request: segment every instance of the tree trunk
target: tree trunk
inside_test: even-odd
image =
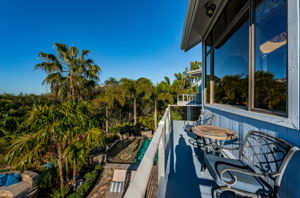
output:
[[[72,101],[75,102],[76,101],[75,92],[75,88],[74,83],[73,79],[74,81],[72,74],[70,77],[70,91],[71,95],[70,93]]]
[[[136,98],[134,98],[134,125],[138,124],[137,123],[137,111],[136,102]]]
[[[58,165],[59,171],[60,183],[60,187],[62,193],[64,186],[64,180],[63,169],[62,160],[63,162],[62,153],[62,149],[60,145],[57,145],[58,157]]]
[[[73,172],[73,183],[75,186],[76,182],[76,164],[74,161]]]
[[[69,180],[69,167],[67,158],[64,158],[65,165],[66,179],[68,183]]]
[[[156,130],[157,126],[157,100],[155,100],[154,103],[154,130]]]
[[[75,92],[75,88],[73,84],[72,87],[72,101],[75,102],[76,100]]]
[[[108,133],[109,127],[109,120],[108,122],[109,112],[108,108],[107,106],[105,111],[106,111],[105,115],[106,113],[106,118],[105,125],[106,133]]]

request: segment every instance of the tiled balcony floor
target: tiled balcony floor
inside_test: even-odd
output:
[[[166,198],[210,198],[212,197],[211,193],[213,188],[217,187],[215,183],[207,170],[203,173],[201,172],[201,168],[203,161],[203,151],[199,148],[195,148],[189,144],[188,139],[195,136],[190,132],[185,132],[185,125],[184,121],[173,121],[173,132],[170,137],[170,156],[167,156],[171,165],[169,172],[167,185],[166,190]],[[221,197],[233,197],[233,195],[225,194]]]

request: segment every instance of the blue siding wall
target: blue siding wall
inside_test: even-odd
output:
[[[206,108],[206,110],[212,112],[216,115],[214,121],[214,125],[235,130],[238,134],[240,142],[246,135],[249,130],[256,130],[267,133],[285,140],[294,145],[300,147],[300,131],[287,128],[261,121],[226,112],[214,109]],[[280,197],[285,198],[300,198],[300,152],[297,152],[292,159],[289,164],[286,170],[281,186]],[[236,152],[234,155],[238,157]]]

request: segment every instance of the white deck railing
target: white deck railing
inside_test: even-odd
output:
[[[170,105],[166,110],[163,116],[158,125],[158,127],[144,156],[137,170],[136,174],[133,179],[130,183],[128,188],[123,198],[144,198],[146,193],[148,182],[149,181],[152,169],[156,154],[158,151],[158,185],[161,179],[165,178],[165,148],[167,141],[168,143],[171,128],[171,124]]]
[[[177,105],[187,105],[189,102],[197,100],[196,99],[196,98],[194,94],[180,94],[178,95],[177,96]]]

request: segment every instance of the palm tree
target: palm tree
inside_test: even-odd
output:
[[[108,78],[107,80],[105,80],[104,84],[106,85],[115,86],[113,87],[118,86],[119,86],[119,82],[116,78],[112,77]]]
[[[175,80],[183,80],[184,78],[182,74],[183,73],[178,72],[180,73],[176,73],[174,74]]]
[[[158,128],[157,127],[157,123],[158,107],[158,102],[161,101],[165,102],[166,100],[169,104],[174,102],[173,98],[174,99],[172,94],[169,92],[169,88],[168,83],[167,85],[165,81],[163,81],[157,85],[154,88],[153,86],[153,91],[152,96],[154,103],[154,129]]]
[[[97,128],[97,123],[93,118],[93,109],[89,104],[82,102],[74,103],[68,102],[60,105],[40,106],[34,105],[32,109],[28,114],[25,121],[22,123],[23,127],[27,127],[30,132],[18,137],[12,141],[12,145],[9,147],[6,159],[10,164],[14,164],[24,169],[24,168],[29,167],[41,159],[47,159],[49,155],[54,157],[58,163],[58,170],[60,181],[60,188],[62,192],[64,188],[65,179],[63,162],[65,156],[71,156],[66,148],[69,148],[69,145],[76,144],[77,141],[85,144],[84,152],[88,152],[90,148],[103,143],[104,134]]]
[[[190,62],[190,66],[189,71],[192,71],[197,70],[201,68],[202,62],[194,61],[195,62]],[[200,80],[200,75],[198,76],[193,76],[193,75],[191,76],[189,75],[187,76],[189,84],[193,84],[194,79],[196,82]]]
[[[194,62],[190,62],[190,71],[196,70],[200,69],[200,68],[202,64],[201,62],[195,61]]]
[[[64,152],[64,156],[68,159],[69,159],[69,163],[71,164],[73,170],[72,175],[72,183],[75,184],[76,182],[76,174],[78,170],[80,170],[81,167],[86,164],[86,160],[88,157],[88,148],[85,144],[81,142],[75,141],[74,143],[69,145],[65,150]]]
[[[174,74],[175,80],[173,81],[173,85],[176,92],[178,93],[182,93],[186,91],[186,88],[189,86],[187,85],[188,79],[186,77],[185,71],[184,73],[176,73]]]
[[[169,78],[170,77],[165,76],[163,81],[162,82],[169,86],[171,86],[171,82]]]
[[[94,84],[95,81],[99,80],[98,75],[100,72],[100,67],[94,63],[92,59],[87,58],[88,54],[90,53],[89,50],[83,50],[79,52],[78,48],[74,47],[75,46],[69,47],[65,44],[59,43],[55,43],[56,51],[57,56],[50,54],[42,52],[39,53],[39,56],[42,61],[42,63],[35,65],[35,70],[40,69],[44,70],[47,74],[47,76],[42,83],[50,85],[51,90],[52,94],[61,98],[66,97],[70,100],[75,101],[80,99],[81,91],[82,87],[89,87]]]
[[[220,100],[224,103],[235,105],[246,105],[247,97],[247,88],[248,80],[245,79],[247,78],[242,77],[244,76],[240,74],[238,75],[230,75],[224,76],[218,85],[219,85],[218,89],[216,89],[216,100]]]
[[[99,108],[101,104],[104,104],[105,106],[105,118],[106,116],[105,125],[105,129],[107,133],[109,130],[109,120],[110,114],[113,109],[117,103],[123,106],[125,102],[125,94],[124,92],[118,84],[115,84],[115,82],[107,81],[106,84],[107,84],[104,89],[104,92],[94,99],[93,102],[94,106]]]
[[[124,90],[127,96],[128,97],[133,100],[133,107],[134,121],[134,125],[136,125],[137,121],[137,100],[138,98],[149,99],[152,93],[152,83],[149,79],[145,78],[140,78],[137,80],[133,80],[126,78],[122,78],[120,81],[122,89]]]

